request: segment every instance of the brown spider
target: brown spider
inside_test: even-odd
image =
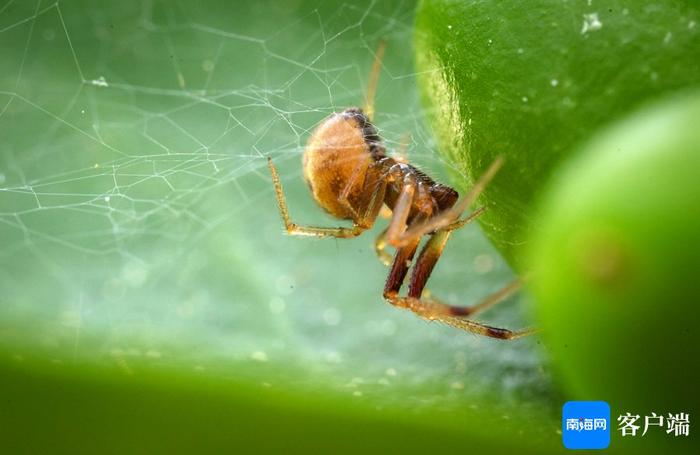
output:
[[[375,241],[375,248],[380,259],[388,265],[392,261],[384,249],[387,243],[397,249],[383,292],[384,298],[395,306],[408,309],[426,319],[439,321],[478,334],[500,339],[514,339],[530,334],[533,330],[510,331],[472,321],[466,318],[497,303],[522,286],[522,280],[515,280],[474,306],[462,307],[445,304],[434,298],[423,295],[426,283],[452,231],[468,224],[484,212],[483,206],[460,220],[461,214],[478,196],[502,165],[502,158],[497,159],[480,178],[468,194],[458,203],[458,193],[450,187],[437,183],[414,166],[388,156],[376,129],[369,120],[373,110],[373,101],[384,45],[381,44],[376,54],[369,84],[365,109],[349,108],[340,113],[333,113],[319,125],[309,139],[303,157],[304,176],[318,205],[336,218],[352,220],[354,226],[333,228],[299,226],[291,221],[278,172],[270,159],[268,160],[279,208],[287,232],[292,235],[345,238],[356,237],[373,225],[384,203],[391,209],[391,218],[388,226]],[[430,236],[415,262],[409,282],[409,289],[406,298],[398,295],[421,239],[425,235]]]

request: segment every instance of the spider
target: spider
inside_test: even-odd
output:
[[[391,266],[382,296],[391,304],[409,310],[428,320],[436,320],[467,331],[494,338],[509,340],[531,334],[534,330],[513,331],[476,322],[467,318],[501,301],[521,287],[523,281],[518,278],[472,307],[455,306],[444,303],[423,291],[452,231],[471,222],[484,212],[484,207],[479,208],[464,218],[460,218],[467,207],[472,204],[502,165],[503,158],[496,159],[464,198],[458,201],[458,194],[454,189],[436,182],[417,168],[403,160],[389,157],[377,130],[370,120],[374,109],[373,102],[385,45],[381,43],[376,53],[369,80],[364,110],[354,107],[330,115],[312,133],[303,156],[303,174],[317,204],[334,217],[352,221],[352,227],[318,227],[297,225],[291,221],[278,172],[270,157],[268,161],[280,213],[288,234],[303,236],[349,238],[358,236],[373,226],[384,204],[391,210],[389,225],[375,241],[375,249],[381,261]],[[423,235],[429,237],[413,266],[406,297],[399,293]],[[397,249],[393,261],[385,249],[388,244]]]

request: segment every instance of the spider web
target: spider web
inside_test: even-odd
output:
[[[7,1],[0,8],[0,55],[4,64],[0,84],[0,261],[1,273],[0,341],[19,362],[33,349],[45,349],[57,363],[83,358],[117,363],[131,372],[140,362],[250,377],[275,386],[294,364],[337,387],[360,395],[397,382],[408,388],[435,382],[440,392],[413,401],[452,403],[457,396],[468,399],[486,388],[506,397],[547,395],[548,381],[531,340],[505,346],[426,322],[382,304],[380,293],[386,270],[372,255],[371,233],[352,241],[294,239],[282,235],[265,158],[271,156],[281,171],[293,218],[303,224],[336,225],[314,205],[301,178],[300,156],[311,130],[329,113],[362,103],[374,51],[382,38],[388,43],[377,96],[375,121],[390,151],[407,144],[407,156],[432,175],[443,176],[447,165],[439,159],[419,101],[412,55],[413,2],[249,2],[231,7],[225,2],[121,2],[106,6],[87,2]],[[430,285],[456,303],[474,302],[513,276],[475,226],[455,236]],[[517,328],[526,324],[521,307],[512,302],[490,316],[499,324]],[[247,365],[233,371],[219,364]]]

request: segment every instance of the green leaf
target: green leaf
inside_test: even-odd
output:
[[[516,268],[522,268],[522,245],[526,243],[529,229],[540,227],[534,209],[543,189],[561,163],[575,152],[577,144],[591,136],[596,129],[618,118],[648,100],[670,91],[700,82],[700,16],[697,2],[673,1],[562,1],[556,0],[512,1],[426,0],[419,5],[416,40],[420,85],[440,143],[439,151],[457,171],[457,179],[464,188],[482,173],[497,155],[506,156],[506,165],[481,198],[489,212],[480,219],[488,235]]]
[[[553,452],[559,448],[558,398],[535,337],[511,343],[485,339],[425,321],[385,304],[380,295],[388,271],[374,256],[372,241],[385,224],[355,240],[339,241],[285,237],[266,164],[268,154],[278,165],[295,221],[305,224],[335,225],[313,202],[301,176],[301,154],[311,130],[331,112],[362,103],[375,48],[383,38],[388,42],[377,99],[376,122],[391,151],[411,132],[407,156],[438,179],[444,166],[426,129],[416,87],[412,43],[415,6],[410,2],[321,3],[315,2],[76,2],[10,2],[0,7],[0,133],[0,352],[1,452],[251,452],[255,450],[310,452],[421,452],[436,449],[453,452],[483,448],[535,453]],[[472,304],[513,278],[513,273],[474,225],[454,234],[430,282],[431,291],[454,303]],[[485,321],[513,329],[529,325],[523,298],[515,298],[483,316]]]

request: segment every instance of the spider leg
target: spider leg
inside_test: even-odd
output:
[[[268,165],[271,173],[278,205],[287,233],[291,235],[326,237],[349,238],[355,237],[359,235],[368,228],[354,223],[352,227],[340,227],[334,228],[306,226],[300,226],[292,222],[289,213],[280,178],[278,173],[271,159],[268,156]]]
[[[412,204],[416,189],[416,185],[411,175],[405,177],[398,197],[392,211],[392,216],[388,227],[386,231],[386,238],[389,244],[393,246],[405,246],[411,243],[415,240],[420,240],[420,236],[414,236],[407,238],[399,245],[396,239],[403,239],[409,214],[411,210]],[[426,219],[423,216],[421,220]],[[415,219],[412,224],[416,223]]]
[[[490,181],[491,181],[502,165],[504,160],[503,157],[498,157],[489,167],[486,172],[482,175],[467,195],[451,208],[442,212],[422,223],[413,225],[400,236],[389,238],[392,245],[399,247],[408,242],[413,238],[418,237],[448,227],[455,226],[460,227],[473,219],[472,215],[466,218],[464,223],[460,224],[462,220],[457,220],[467,207],[475,201]]]
[[[390,266],[392,262],[392,256],[388,253],[386,251],[387,242],[386,238],[388,229],[386,229],[379,234],[375,240],[374,245],[375,251],[378,258],[385,266]]]
[[[456,328],[471,332],[476,334],[504,340],[512,340],[531,335],[538,332],[538,329],[524,329],[513,331],[506,329],[490,326],[466,319],[450,317],[446,317],[437,319],[441,322]]]
[[[398,294],[404,281],[414,255],[419,243],[418,239],[397,250],[390,271],[385,284],[384,293],[383,291],[384,298],[394,304],[393,300],[398,298]]]
[[[387,239],[387,229],[386,229],[380,233],[375,240],[374,244],[375,252],[380,262],[387,266],[390,266],[392,262],[392,256],[385,251],[388,244]],[[480,207],[469,215],[469,216],[452,223],[443,229],[445,231],[450,231],[458,229],[471,222],[480,216],[485,212],[485,207]]]
[[[396,298],[404,281],[414,255],[420,241],[420,237],[414,237],[407,242],[401,247],[397,248],[393,262],[388,276],[386,281],[383,295],[385,299],[391,301]],[[411,206],[415,191],[415,182],[409,177],[407,177],[396,201],[390,223],[386,230],[380,236],[379,241],[382,237],[387,238],[390,244],[393,236],[398,236],[406,227],[406,221],[411,210]],[[421,223],[425,219],[425,215],[419,213],[411,223]]]
[[[360,163],[353,171],[344,188],[338,198],[338,202],[347,210],[352,214],[354,220],[358,220],[361,216],[350,203],[348,199],[349,194],[355,182],[359,179],[363,169],[362,163]]]
[[[451,231],[459,229],[467,224],[471,223],[473,221],[484,213],[485,213],[486,208],[483,206],[475,210],[467,216],[452,223],[446,226],[441,230]]]
[[[372,227],[379,213],[384,202],[384,195],[386,188],[386,183],[381,177],[379,167],[376,163],[372,163],[369,167],[365,168],[361,165],[356,168],[345,186],[338,199],[338,202],[351,212],[356,225],[362,226],[368,229]],[[362,212],[360,213],[349,203],[348,196],[354,184],[360,177],[365,169],[365,177],[362,190],[359,205]]]
[[[378,80],[381,68],[381,63],[386,46],[386,41],[381,40],[375,53],[375,57],[369,77],[365,103],[364,110],[365,114],[371,119],[373,118],[374,110],[374,100],[378,83]]]
[[[522,279],[515,280],[484,299],[475,305],[466,307],[449,305],[432,298],[422,297],[423,291],[435,265],[440,256],[449,237],[451,231],[441,230],[432,235],[423,248],[416,262],[410,279],[408,297],[398,297],[398,287],[394,286],[396,293],[387,293],[385,288],[385,298],[395,306],[407,309],[428,320],[436,320],[467,331],[494,338],[512,340],[535,332],[529,329],[516,331],[494,327],[466,319],[466,317],[488,308],[503,300],[521,287],[523,283]]]
[[[426,243],[417,260],[409,284],[408,298],[421,299],[426,284],[437,262],[443,251],[450,234],[450,231],[437,231]],[[491,294],[475,305],[467,306],[455,306],[446,304],[435,298],[424,299],[425,307],[430,309],[430,314],[436,316],[440,315],[451,317],[466,317],[485,310],[502,301],[520,289],[524,283],[525,278],[518,278]]]
[[[271,173],[279,209],[287,232],[291,235],[325,237],[348,238],[356,237],[372,226],[382,205],[386,185],[380,178],[378,172],[372,166],[368,169],[363,188],[363,198],[360,204],[364,211],[360,215],[353,209],[355,216],[352,227],[339,227],[335,228],[306,226],[299,226],[291,221],[279,174],[271,159],[268,156],[268,165]],[[354,172],[344,191],[346,204],[348,190],[361,173]]]

